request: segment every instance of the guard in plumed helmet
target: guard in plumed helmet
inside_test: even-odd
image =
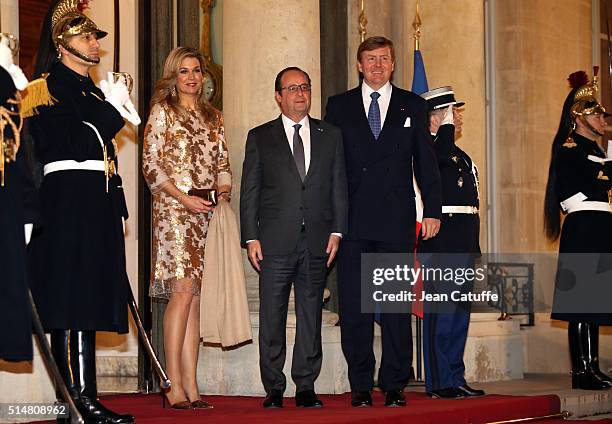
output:
[[[545,233],[552,242],[560,237],[559,258],[551,318],[568,321],[568,336],[572,369],[572,389],[601,390],[612,388],[612,379],[600,371],[598,353],[600,325],[612,325],[612,313],[610,309],[596,307],[592,301],[598,298],[607,298],[607,288],[597,281],[597,273],[609,270],[609,262],[612,257],[612,209],[611,205],[612,183],[612,153],[609,146],[607,154],[599,143],[607,125],[606,119],[609,115],[597,98],[597,67],[592,83],[583,70],[569,75],[571,90],[564,103],[559,128],[553,141],[544,208]],[[598,264],[589,269],[584,267],[588,259],[598,260]],[[581,301],[589,305],[584,308],[574,307]],[[561,214],[566,217],[561,227]],[[582,269],[574,266],[582,263]],[[568,267],[572,269],[572,273],[567,272]],[[609,299],[604,302],[609,306]]]
[[[447,268],[473,268],[476,257],[480,255],[479,238],[479,185],[477,168],[468,154],[456,145],[456,140],[461,136],[462,126],[461,108],[465,103],[456,101],[451,86],[445,86],[420,94],[426,100],[429,109],[430,129],[441,177],[442,193],[442,212],[440,232],[436,238],[420,241],[418,251],[434,254],[432,265]],[[423,337],[426,391],[432,398],[453,399],[485,395],[484,391],[470,387],[464,377],[465,366],[463,358],[469,323],[471,306],[470,302],[451,301],[445,302],[425,302],[424,307]],[[451,295],[452,291],[470,292],[473,287],[473,280],[460,283],[423,281],[425,292]]]
[[[42,230],[33,236],[30,247],[31,287],[45,331],[50,331],[53,356],[80,412],[87,423],[131,423],[135,419],[130,415],[116,413],[106,408],[97,398],[95,350],[97,331],[128,333],[127,305],[129,284],[126,271],[124,237],[124,223],[128,216],[121,179],[117,172],[117,145],[114,139],[125,123],[124,118],[137,125],[139,121],[129,109],[133,110],[126,85],[110,76],[97,87],[89,76],[89,70],[100,61],[99,40],[107,34],[84,14],[88,1],[54,0],[45,18],[34,77],[41,77],[32,83],[24,99],[25,115],[33,115],[28,119],[37,157],[43,167],[43,178],[40,190]]]

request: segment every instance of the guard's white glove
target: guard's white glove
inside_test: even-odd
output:
[[[9,41],[8,37],[0,35],[0,66],[6,70],[10,75],[15,85],[18,90],[22,90],[26,88],[28,81],[20,67],[14,64],[12,51],[9,47]]]
[[[607,157],[608,159],[612,159],[612,140],[608,140],[607,151]]]
[[[106,101],[110,103],[121,115],[125,119],[136,126],[140,124],[141,120],[133,104],[130,99],[127,87],[123,81],[114,81],[113,73],[109,72],[106,80],[100,81],[100,88],[105,96]]]
[[[440,125],[450,124],[454,124],[453,107],[453,105],[449,105],[445,112],[443,119]]]
[[[32,232],[33,230],[33,223],[26,223],[28,224],[24,224],[24,233],[26,246],[28,245],[31,239]]]

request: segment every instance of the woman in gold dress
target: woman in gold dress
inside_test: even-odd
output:
[[[153,297],[168,300],[163,322],[165,355],[168,375],[172,382],[171,388],[165,395],[172,407],[178,409],[207,408],[212,406],[200,399],[196,378],[199,344],[200,298],[204,261],[203,257],[208,226],[213,210],[213,204],[199,197],[188,195],[190,189],[216,188],[219,196],[229,200],[231,185],[231,173],[221,113],[208,103],[202,93],[204,60],[197,50],[179,46],[169,53],[164,65],[163,74],[156,86],[149,118],[146,126],[143,153],[143,173],[153,195],[153,268],[149,295]]]

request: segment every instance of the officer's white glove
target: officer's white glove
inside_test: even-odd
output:
[[[14,64],[12,51],[9,47],[9,41],[8,37],[0,35],[0,66],[6,70],[10,75],[15,85],[18,90],[22,90],[26,88],[28,81],[20,67]]]
[[[104,94],[106,101],[110,103],[121,115],[125,119],[134,125],[139,125],[141,120],[133,104],[130,99],[127,87],[123,81],[114,81],[113,73],[109,72],[106,80],[100,81],[100,88]]]
[[[24,224],[24,231],[26,247],[28,245],[31,239],[31,237],[33,229],[33,223],[26,223],[28,224]]]
[[[450,124],[454,124],[453,107],[453,105],[449,105],[445,112],[443,119],[440,125]]]
[[[607,151],[607,157],[608,159],[612,159],[612,140],[608,140]]]

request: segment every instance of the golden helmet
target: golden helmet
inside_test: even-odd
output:
[[[54,8],[51,19],[51,33],[53,42],[56,48],[61,46],[71,53],[90,63],[99,63],[99,58],[91,58],[86,54],[75,49],[68,44],[69,39],[74,36],[95,34],[98,39],[105,37],[108,33],[103,31],[89,18],[83,13],[88,7],[89,0],[61,0]]]
[[[610,116],[604,107],[597,98],[598,88],[598,79],[597,75],[598,67],[594,67],[594,76],[591,82],[588,81],[588,76],[582,71],[570,75],[570,85],[577,90],[574,95],[573,103],[570,109],[570,112],[573,118],[582,117],[590,115],[602,114],[606,116]]]

